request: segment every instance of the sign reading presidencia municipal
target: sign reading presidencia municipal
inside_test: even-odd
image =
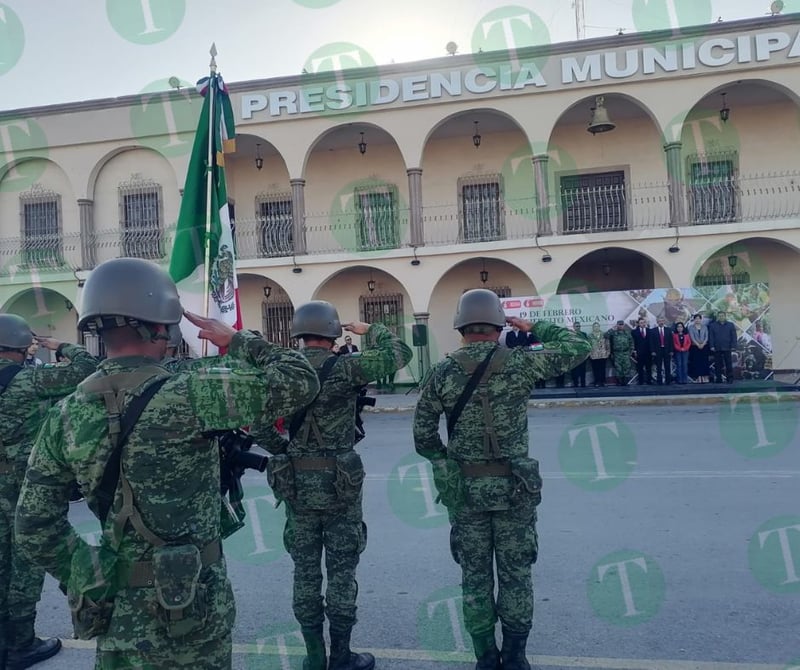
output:
[[[330,54],[328,63],[316,62],[317,70],[309,74],[315,81],[263,93],[242,93],[240,110],[242,119],[251,119],[260,112],[275,117],[319,113],[399,103],[413,103],[472,94],[476,96],[506,92],[562,88],[581,84],[628,79],[634,77],[662,77],[678,72],[713,70],[728,65],[748,67],[800,58],[800,29],[790,31],[779,30],[732,36],[720,35],[698,39],[684,38],[621,49],[551,57],[545,49],[529,61],[509,57],[513,52],[498,52],[496,61],[491,54],[474,55],[472,60],[482,62],[471,67],[394,77],[375,77],[374,67],[366,74],[341,69],[345,54]],[[325,73],[331,75],[332,83],[320,82]]]

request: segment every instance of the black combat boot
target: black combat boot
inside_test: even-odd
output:
[[[500,653],[497,647],[494,631],[495,630],[479,635],[472,635],[473,646],[477,660],[475,670],[501,670],[501,662]]]
[[[503,628],[503,639],[501,653],[502,666],[503,670],[531,670],[531,667],[526,657],[526,646],[529,633],[515,633]]]
[[[303,663],[303,670],[327,670],[327,660],[325,642],[321,626],[319,629],[304,629],[302,632],[307,652],[307,656]]]
[[[350,631],[344,632],[338,632],[331,630],[330,633],[331,641],[329,670],[373,670],[375,664],[375,660],[374,656],[368,653],[353,653],[350,648],[350,639],[351,635]]]
[[[50,658],[58,653],[62,646],[61,640],[55,638],[43,639],[36,637],[26,646],[16,649],[12,649],[8,651],[7,670],[24,670],[40,662]]]

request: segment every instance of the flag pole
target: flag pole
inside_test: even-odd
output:
[[[212,43],[209,52],[211,56],[210,65],[209,92],[209,120],[207,160],[206,169],[207,173],[206,194],[206,209],[204,263],[203,267],[204,271],[203,295],[204,299],[204,317],[209,317],[210,279],[210,262],[211,242],[213,169],[215,134],[215,95],[217,66],[215,58],[217,54],[215,43]],[[208,341],[203,339],[202,352],[203,357],[207,355]]]

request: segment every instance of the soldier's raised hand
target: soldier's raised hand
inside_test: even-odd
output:
[[[527,320],[516,317],[507,317],[506,322],[513,327],[517,327],[521,331],[526,333],[531,331],[533,324]]]
[[[368,332],[370,325],[369,323],[357,321],[347,323],[342,326],[345,331],[351,332],[358,335],[364,335]]]
[[[183,315],[192,323],[200,329],[198,335],[200,339],[208,340],[218,347],[228,347],[232,339],[236,332],[232,327],[216,319],[203,317],[185,310]]]
[[[40,346],[52,351],[56,351],[62,343],[62,342],[53,338],[47,337],[40,337],[36,336],[36,341]]]

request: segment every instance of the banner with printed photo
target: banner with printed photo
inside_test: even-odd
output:
[[[685,288],[635,289],[611,292],[555,294],[503,298],[502,303],[506,315],[536,321],[542,320],[570,328],[575,321],[580,321],[585,333],[598,321],[604,331],[614,327],[619,319],[632,329],[640,318],[645,318],[648,327],[655,327],[658,317],[664,317],[670,327],[680,320],[687,326],[694,314],[701,314],[706,325],[720,312],[725,310],[729,321],[734,322],[738,337],[738,350],[732,354],[735,380],[766,379],[772,375],[772,341],[769,288],[767,283]]]

